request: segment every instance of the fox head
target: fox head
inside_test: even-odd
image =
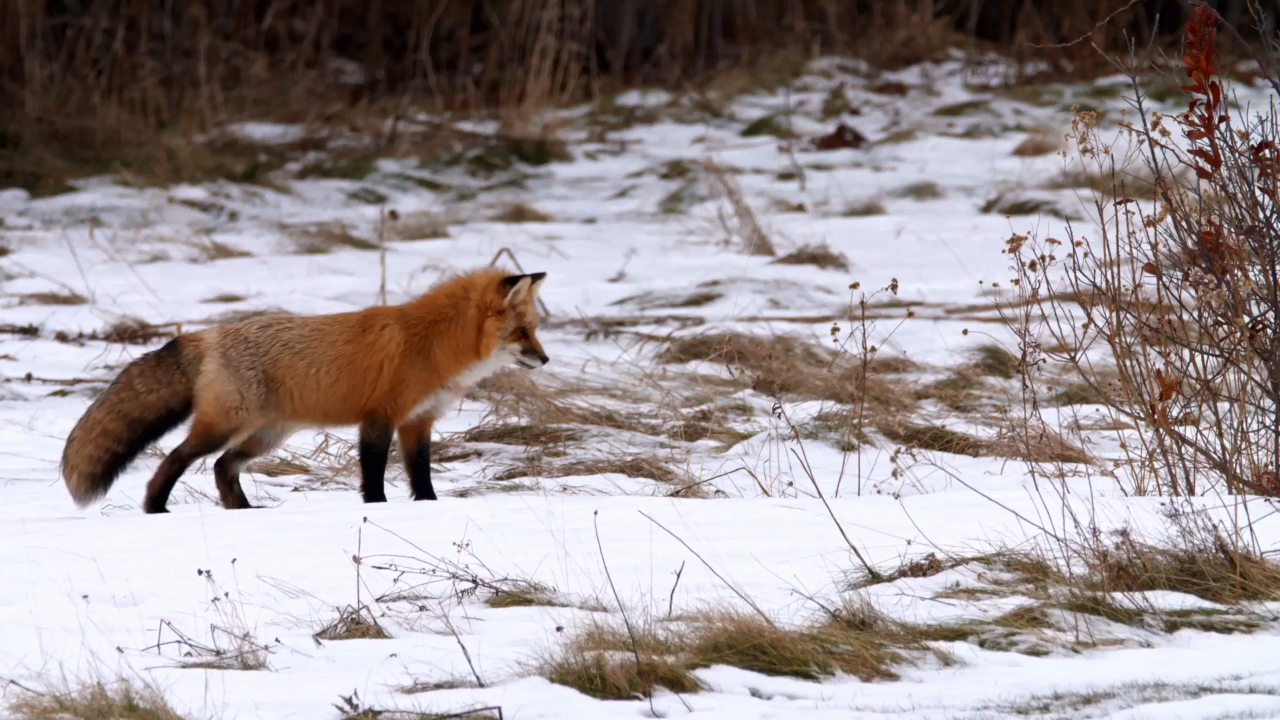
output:
[[[537,295],[546,276],[545,272],[538,273],[506,276],[499,281],[498,287],[502,297],[502,311],[498,318],[498,347],[496,352],[509,354],[515,364],[526,369],[537,369],[550,361],[536,335],[538,316],[536,303]]]

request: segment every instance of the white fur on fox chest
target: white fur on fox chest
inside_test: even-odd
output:
[[[442,387],[417,404],[411,411],[408,420],[414,420],[426,417],[438,418],[461,399],[473,386],[504,367],[513,364],[514,354],[504,348],[499,348],[489,357],[474,364],[455,376],[446,381]]]

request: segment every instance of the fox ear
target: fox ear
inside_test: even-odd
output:
[[[529,275],[531,282],[530,290],[532,295],[535,297],[537,296],[545,279],[547,274],[544,272],[537,272]]]
[[[514,275],[503,278],[500,284],[500,288],[506,292],[505,297],[505,303],[509,306],[516,304],[523,300],[526,295],[530,290],[531,284],[530,276],[526,275]]]

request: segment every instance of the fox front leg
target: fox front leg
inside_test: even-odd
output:
[[[437,497],[432,486],[430,464],[430,432],[434,421],[434,417],[426,416],[403,424],[398,429],[398,433],[407,473],[409,477],[413,500],[436,500]]]
[[[379,419],[370,419],[361,424],[358,450],[361,473],[361,492],[365,503],[386,502],[385,485],[385,473],[392,436],[392,427],[389,422]]]

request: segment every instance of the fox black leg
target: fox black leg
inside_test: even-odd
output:
[[[385,474],[392,435],[392,424],[380,419],[366,420],[361,426],[358,450],[361,473],[361,489],[364,503],[386,502],[385,485]]]
[[[430,455],[430,432],[435,418],[426,417],[401,425],[398,431],[401,449],[404,456],[405,467],[410,480],[411,493],[414,500],[438,500],[431,482]]]
[[[240,483],[240,475],[244,466],[248,461],[271,452],[287,434],[279,428],[268,426],[258,431],[236,446],[222,454],[214,464],[215,479],[221,502],[226,509],[247,509],[260,507],[249,502]]]
[[[168,512],[166,507],[170,494],[184,472],[197,460],[220,449],[230,438],[232,433],[228,431],[211,431],[195,425],[185,440],[164,459],[147,485],[144,501],[144,511],[149,514]]]

